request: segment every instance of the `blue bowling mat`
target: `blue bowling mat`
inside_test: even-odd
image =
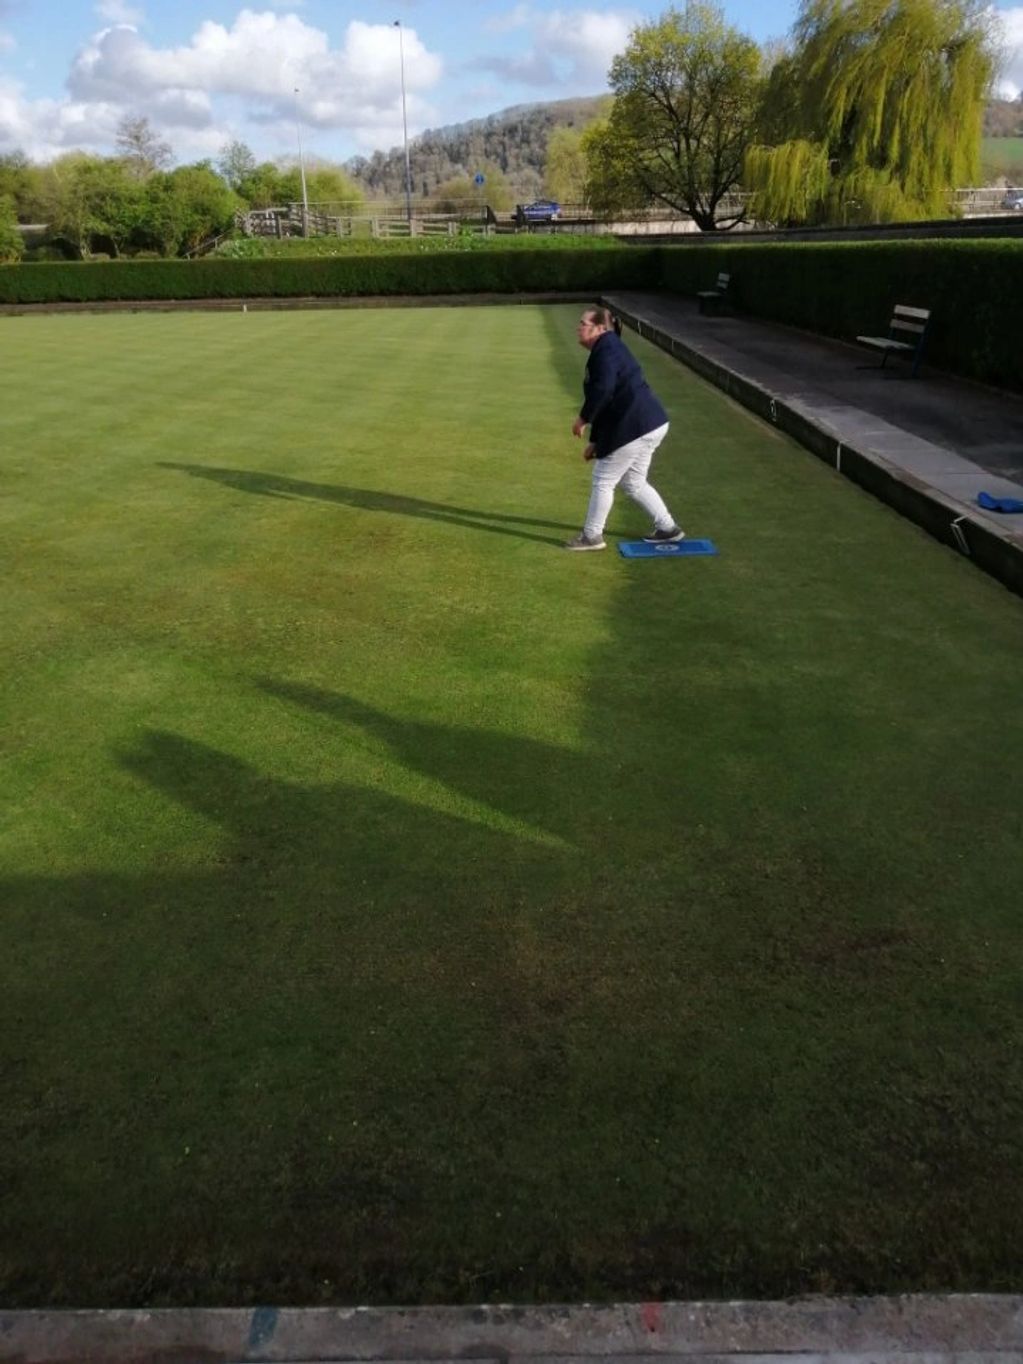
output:
[[[625,558],[660,558],[705,555],[715,555],[719,552],[713,542],[707,539],[686,539],[678,542],[668,543],[648,543],[644,541],[623,541],[618,544],[619,553]]]
[[[996,497],[982,490],[977,497],[977,504],[984,509],[1004,513],[1023,513],[1023,500],[1011,497]]]

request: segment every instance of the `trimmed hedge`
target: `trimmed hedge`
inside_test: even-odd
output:
[[[746,243],[733,239],[681,246],[641,245],[603,249],[486,251],[289,258],[30,263],[0,267],[0,304],[360,296],[531,293],[600,293],[661,287],[689,295],[710,286],[720,270],[728,270],[738,311],[847,340],[859,333],[882,334],[896,302],[932,308],[933,316],[924,363],[995,385],[1023,391],[1023,363],[1020,359],[1018,301],[1023,295],[1023,242],[1017,239],[896,241],[843,243]]]
[[[663,248],[661,286],[686,295],[711,286],[719,270],[731,273],[730,291],[738,312],[851,341],[857,334],[884,335],[895,303],[931,308],[932,314],[923,363],[1001,387],[1023,390],[1023,348],[1020,344],[1019,300],[1023,299],[1023,241],[1016,239],[958,240],[927,239],[895,242],[742,244],[739,240],[721,244]]]
[[[49,263],[27,264],[0,270],[0,304],[275,297],[322,297],[541,292],[601,292],[617,288],[657,288],[660,265],[659,248],[647,246],[599,250],[530,250],[312,258],[222,259]]]

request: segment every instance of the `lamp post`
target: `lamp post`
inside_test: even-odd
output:
[[[308,237],[309,217],[307,189],[302,143],[301,126],[301,119],[298,96],[300,92],[299,87],[294,87],[296,127],[297,132],[303,207],[303,228],[302,233],[303,237]]]
[[[412,223],[411,194],[411,177],[408,138],[403,47],[403,32],[400,20],[395,20],[393,26],[398,29],[399,39],[402,108],[406,190],[406,210],[410,236]]]

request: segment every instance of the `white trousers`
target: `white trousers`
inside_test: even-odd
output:
[[[615,488],[619,486],[653,519],[654,530],[669,530],[675,525],[671,514],[659,494],[646,480],[654,453],[668,432],[670,425],[666,423],[657,429],[619,448],[604,458],[593,461],[591,494],[583,530],[587,538],[601,537],[613,504]]]

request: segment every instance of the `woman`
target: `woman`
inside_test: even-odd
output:
[[[591,494],[583,531],[564,546],[573,551],[604,550],[603,531],[618,485],[652,517],[653,527],[645,539],[652,544],[682,541],[684,533],[676,524],[661,497],[646,479],[654,453],[669,430],[667,414],[645,380],[641,368],[620,339],[620,325],[605,308],[592,308],[583,313],[577,328],[578,343],[590,352],[584,380],[584,404],[572,427],[573,435],[580,438],[588,425],[591,433],[582,458],[594,461]]]

